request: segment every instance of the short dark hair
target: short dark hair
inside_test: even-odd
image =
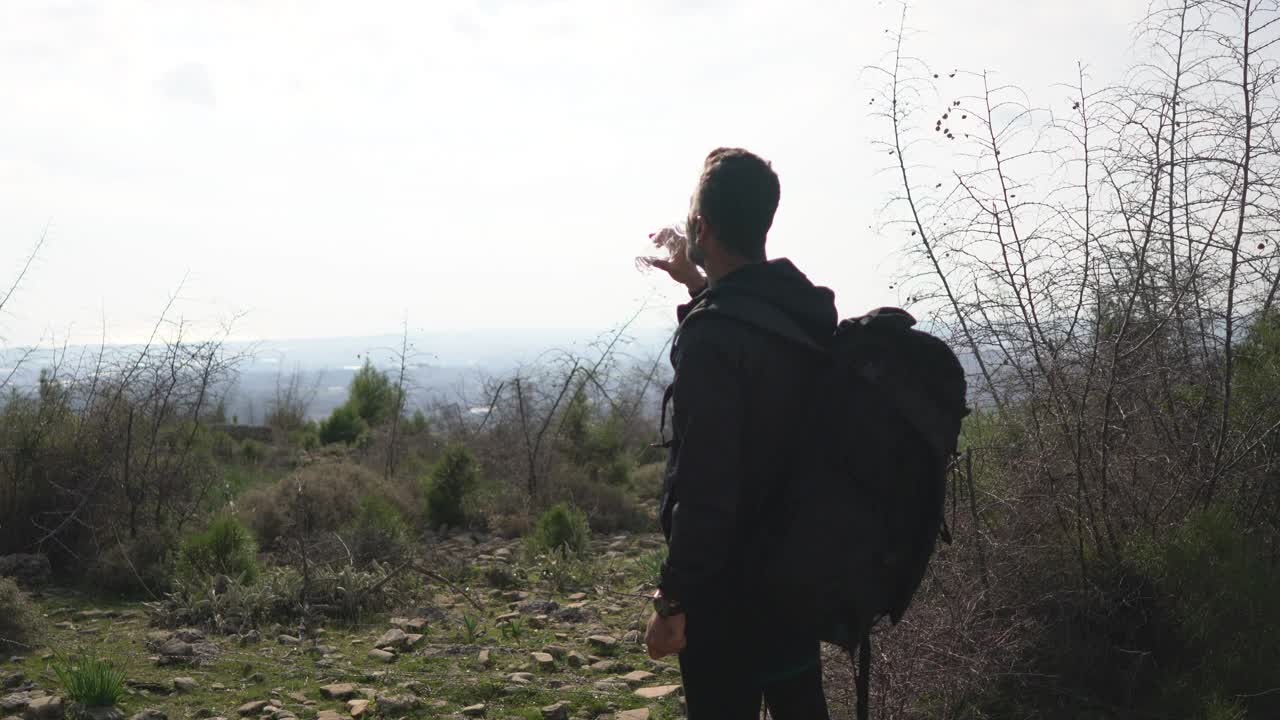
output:
[[[744,149],[722,147],[712,151],[706,158],[695,196],[696,207],[704,222],[716,226],[721,243],[732,252],[746,259],[763,259],[766,238],[773,221],[780,197],[780,182],[769,162]]]

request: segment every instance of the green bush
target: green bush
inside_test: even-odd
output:
[[[42,621],[41,616],[30,599],[11,578],[0,577],[0,639],[11,642],[26,644],[39,638]],[[17,648],[5,647],[6,643],[0,643],[0,650],[9,655]]]
[[[641,465],[632,473],[631,477],[633,490],[636,496],[645,500],[660,500],[663,492],[665,477],[665,462],[654,462]]]
[[[289,433],[289,443],[306,451],[314,450],[321,446],[321,442],[318,427],[314,422],[308,422],[304,427],[294,430]]]
[[[1195,513],[1168,537],[1138,541],[1125,548],[1130,565],[1153,586],[1157,611],[1168,629],[1160,634],[1163,646],[1156,660],[1163,666],[1165,707],[1205,706],[1214,698],[1247,697],[1280,684],[1280,666],[1276,662],[1276,648],[1280,648],[1280,576],[1263,543],[1237,526],[1230,512],[1218,508]],[[1255,700],[1273,711],[1280,707],[1276,700],[1263,696]]]
[[[52,668],[67,697],[84,708],[114,707],[125,692],[125,673],[113,667],[109,662],[87,655],[83,655],[71,658],[55,658]]]
[[[400,556],[405,546],[406,526],[401,514],[394,504],[384,497],[376,495],[369,495],[361,498],[359,515],[352,531],[353,539],[352,552],[358,561],[384,560]]]
[[[319,441],[325,445],[339,443],[350,444],[357,444],[368,432],[368,424],[360,415],[358,411],[349,404],[345,404],[334,409],[329,418],[322,421],[319,426],[318,433]]]
[[[431,527],[438,528],[442,526],[458,527],[464,525],[467,520],[465,502],[477,483],[478,471],[475,457],[467,447],[458,443],[453,443],[445,448],[440,458],[433,467],[426,482],[426,516]]]
[[[240,443],[240,457],[243,462],[250,464],[259,464],[266,458],[267,452],[267,446],[256,440],[247,438]]]
[[[563,503],[558,503],[546,511],[539,519],[529,539],[530,546],[537,553],[579,553],[585,549],[590,536],[590,530],[586,514]]]
[[[185,578],[204,578],[225,575],[250,584],[257,576],[256,544],[248,529],[232,516],[222,516],[213,520],[206,530],[188,536],[183,542],[179,552],[179,571]]]

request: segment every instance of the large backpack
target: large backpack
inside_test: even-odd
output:
[[[942,340],[913,327],[917,321],[905,311],[887,307],[840,323],[832,338],[816,342],[787,315],[763,300],[743,294],[724,294],[708,298],[685,318],[684,326],[701,313],[718,313],[742,321],[822,355],[821,370],[814,378],[800,436],[793,448],[787,476],[770,492],[767,520],[754,553],[767,606],[808,623],[808,630],[858,656],[858,718],[866,718],[869,691],[870,629],[882,618],[898,623],[922,580],[939,536],[950,542],[943,516],[948,467],[956,452],[962,418],[967,414],[965,372],[953,351]]]

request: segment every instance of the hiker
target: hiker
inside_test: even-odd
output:
[[[669,547],[646,636],[650,656],[656,659],[678,652],[689,719],[758,718],[762,699],[778,720],[828,718],[822,683],[819,638],[800,619],[762,604],[754,562],[770,516],[769,496],[788,475],[787,453],[821,359],[801,346],[737,319],[712,312],[686,323],[691,312],[730,295],[748,295],[781,311],[818,345],[834,334],[838,318],[831,290],[813,285],[788,259],[767,260],[766,241],[779,201],[779,179],[767,161],[740,148],[720,148],[708,154],[691,203],[684,251],[648,261],[688,288],[692,299],[676,310],[681,327],[672,346],[671,434],[660,521]]]

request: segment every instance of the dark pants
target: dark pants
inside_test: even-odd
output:
[[[679,657],[689,720],[759,720],[762,698],[772,718],[779,720],[827,720],[828,713],[822,687],[820,648],[818,640],[781,628],[771,627],[769,622],[751,621],[731,609],[713,616],[689,615],[686,628],[687,645]]]

